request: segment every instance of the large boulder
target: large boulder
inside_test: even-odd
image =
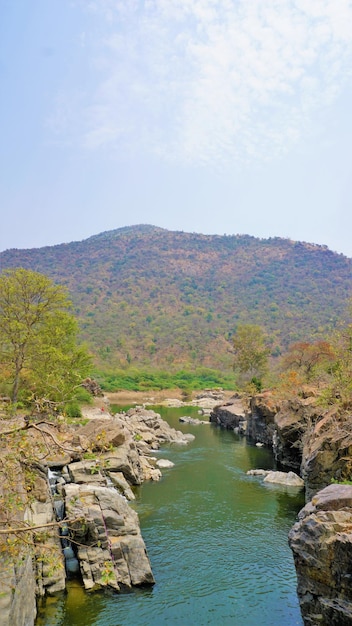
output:
[[[75,520],[71,525],[72,538],[78,545],[77,555],[79,562],[85,588],[90,589],[108,586],[117,591],[124,587],[130,587],[138,585],[153,584],[154,580],[146,550],[140,531],[138,515],[128,504],[125,498],[118,493],[114,488],[103,487],[94,485],[83,485],[69,484],[64,487],[65,497],[66,513],[69,518]]]
[[[304,488],[304,481],[295,473],[291,471],[287,472],[275,471],[268,471],[265,476],[264,481],[266,483],[278,484],[295,487]]]
[[[274,434],[276,430],[275,417],[278,411],[278,406],[269,393],[256,394],[251,398],[247,429],[247,433],[248,439],[254,443],[262,443],[269,447],[273,445]]]
[[[245,430],[246,419],[247,415],[245,403],[240,397],[235,396],[227,402],[218,406],[214,407],[210,414],[210,422],[227,429],[235,430],[238,429],[244,432]]]
[[[193,434],[186,434],[171,427],[166,421],[162,419],[160,415],[152,410],[145,409],[142,407],[137,407],[129,410],[127,413],[116,416],[120,422],[128,431],[135,442],[141,441],[147,444],[150,449],[158,449],[163,444],[167,443],[183,445],[194,439]]]
[[[294,525],[289,534],[289,543],[293,553],[297,573],[298,591],[302,615],[305,625],[336,626],[351,626],[352,620],[352,486],[332,484],[317,493],[299,514],[299,521]]]

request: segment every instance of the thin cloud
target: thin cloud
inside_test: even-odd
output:
[[[81,140],[88,149],[115,148],[120,152],[142,152],[155,154],[164,159],[195,164],[209,163],[221,166],[228,163],[270,159],[287,151],[304,135],[318,112],[331,104],[340,92],[352,65],[352,3],[346,0],[270,0],[264,3],[260,0],[155,0],[92,0],[82,4],[82,10],[93,11],[101,27],[95,32],[85,32],[85,49],[96,76],[95,88],[85,89],[79,125]]]

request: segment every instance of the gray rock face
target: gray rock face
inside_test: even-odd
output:
[[[70,484],[65,487],[65,500],[67,516],[78,521],[72,524],[74,541],[78,543],[78,557],[84,585],[87,590],[102,587],[108,586],[118,591],[122,586],[127,587],[138,585],[153,584],[154,580],[144,542],[141,536],[137,514],[128,504],[124,497],[117,493],[115,489],[93,485],[82,485]]]
[[[34,626],[36,615],[35,584],[35,577],[32,565],[32,556],[29,554],[24,556],[24,561],[18,560],[18,565],[10,564],[6,567],[1,567],[0,594],[0,622],[2,626]]]
[[[272,445],[274,433],[276,428],[275,423],[275,416],[278,409],[269,396],[263,393],[252,397],[250,403],[250,410],[247,428],[247,436],[250,441],[256,443],[258,442],[268,446]]]
[[[17,510],[16,523],[20,526],[26,524],[36,528],[31,531],[30,539],[34,538],[35,548],[30,552],[25,549],[13,559],[0,559],[0,626],[34,626],[36,614],[36,595],[54,594],[65,589],[66,572],[77,572],[79,566],[86,589],[109,587],[118,591],[124,587],[153,584],[154,580],[136,513],[127,503],[135,498],[130,485],[139,485],[145,480],[159,480],[162,472],[156,466],[156,459],[151,456],[151,450],[159,448],[163,443],[185,444],[194,439],[194,435],[186,434],[171,428],[156,412],[138,408],[113,418],[105,408],[85,426],[74,430],[52,429],[50,443],[61,437],[62,444],[54,447],[44,465],[35,462],[30,483],[26,486],[20,464],[16,468],[18,495],[24,505]],[[5,472],[1,472],[0,495],[10,491]],[[63,468],[59,477],[55,471],[50,473],[51,493],[47,473],[48,467]],[[56,514],[58,520],[69,519],[69,524],[63,521],[61,525],[62,546],[56,521]],[[27,486],[30,492],[30,506],[26,505]],[[27,433],[32,446],[33,431]],[[81,460],[87,451],[89,458]]]
[[[297,589],[303,618],[305,625],[338,626],[352,626],[352,485],[330,485],[315,495],[299,514],[299,521],[294,525],[289,534],[289,543],[293,553],[297,573],[298,585]]]
[[[48,526],[45,530],[45,536],[39,528],[27,533],[23,542],[19,541],[12,557],[10,553],[0,557],[0,620],[1,626],[33,626],[36,615],[36,595],[53,594],[65,588],[65,571],[60,541],[57,527]],[[32,471],[31,496],[30,507],[23,498],[23,506],[19,507],[9,524],[20,528],[28,525],[37,526],[50,524],[56,520],[46,475],[38,464]],[[24,476],[19,463],[16,468],[17,486],[17,494],[23,494],[25,490]],[[13,492],[13,485],[6,485],[6,478],[2,474],[1,487]],[[29,548],[33,540],[34,549]]]
[[[211,422],[227,429],[240,429],[245,430],[244,425],[246,422],[246,412],[244,404],[240,398],[234,397],[225,404],[215,407],[210,414],[210,422]]]
[[[166,443],[177,444],[185,444],[194,439],[194,435],[186,435],[180,431],[178,431],[171,427],[162,419],[158,413],[139,407],[130,410],[126,413],[118,416],[121,422],[136,440],[144,441],[153,449],[158,449],[161,445]]]

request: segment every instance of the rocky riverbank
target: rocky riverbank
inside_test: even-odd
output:
[[[134,488],[146,480],[159,480],[162,473],[153,452],[166,442],[185,446],[191,437],[171,428],[153,411],[146,408],[149,403],[159,402],[168,405],[182,406],[184,401],[179,397],[171,399],[166,397],[143,397],[143,405],[114,416],[109,413],[109,401],[105,398],[96,399],[94,406],[85,408],[86,424],[69,426],[60,418],[54,420],[2,420],[3,442],[14,436],[15,455],[9,445],[2,446],[0,491],[1,499],[0,613],[3,626],[32,626],[35,620],[37,596],[51,595],[64,590],[68,572],[79,572],[86,590],[108,587],[117,591],[141,585],[152,585],[154,581],[145,545],[140,532],[138,517],[128,503],[134,499]],[[350,553],[352,549],[352,495],[331,482],[351,478],[352,440],[349,415],[334,408],[322,411],[314,394],[307,391],[300,397],[279,402],[269,393],[259,394],[249,400],[238,396],[216,396],[210,391],[193,401],[204,415],[210,413],[210,422],[245,435],[252,444],[270,446],[280,466],[286,471],[293,470],[304,479],[308,501],[290,535],[290,543],[294,556],[298,580],[298,593],[305,625],[352,625],[352,599],[348,588],[352,577]]]
[[[352,418],[349,412],[340,410],[336,405],[323,410],[313,389],[305,388],[300,397],[279,401],[269,392],[256,395],[249,400],[236,397],[213,409],[210,418],[212,422],[245,435],[251,443],[271,447],[280,467],[297,472],[305,482],[307,505],[299,514],[299,520],[290,532],[289,543],[293,552],[298,582],[298,595],[305,626],[352,626],[352,486],[330,483],[352,480]]]
[[[98,402],[94,408],[88,407],[86,413],[89,422],[81,426],[67,426],[63,420],[35,420],[31,423],[21,418],[1,425],[12,436],[20,437],[21,450],[32,450],[25,463],[12,461],[13,453],[9,450],[1,455],[2,469],[7,462],[12,471],[7,483],[3,474],[2,487],[3,502],[12,500],[7,496],[10,490],[22,495],[17,507],[7,515],[2,506],[2,529],[8,533],[2,535],[2,555],[0,559],[0,609],[2,626],[33,626],[36,613],[36,596],[50,595],[65,590],[67,573],[79,571],[86,590],[108,587],[116,591],[137,586],[154,584],[154,579],[146,549],[140,530],[138,516],[127,502],[134,499],[133,487],[147,480],[160,480],[161,472],[152,453],[163,444],[185,445],[194,437],[172,429],[153,411],[139,407],[115,416],[109,415],[108,404]]]

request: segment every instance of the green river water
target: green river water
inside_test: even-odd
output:
[[[274,468],[272,456],[268,450],[247,445],[245,441],[232,433],[210,425],[194,426],[179,424],[179,416],[186,415],[197,416],[197,408],[168,409],[161,407],[156,409],[174,428],[195,434],[196,440],[186,446],[163,447],[155,455],[175,462],[173,469],[163,470],[163,479],[157,483],[147,483],[138,489],[135,507],[139,514],[142,532],[147,548],[156,582],[154,587],[124,594],[100,593],[86,594],[78,581],[70,581],[67,593],[57,598],[47,599],[39,609],[36,626],[283,626],[302,625],[296,592],[296,579],[292,556],[287,543],[287,534],[304,502],[303,494],[294,489],[264,484],[261,478],[246,476],[248,468]]]

